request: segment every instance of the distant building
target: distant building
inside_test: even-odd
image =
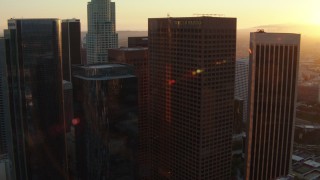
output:
[[[9,152],[9,156],[12,160],[12,165],[15,170],[16,179],[66,179],[67,169],[65,138],[65,125],[63,111],[63,101],[61,45],[60,34],[60,21],[56,19],[10,19],[8,22],[8,29],[5,33],[5,38],[9,39],[10,53],[10,59],[7,64],[10,73],[9,80],[9,94],[10,102],[12,135],[13,139],[10,143],[13,145],[13,151]],[[14,156],[10,156],[11,152]]]
[[[78,119],[73,123],[84,127],[84,139],[85,153],[83,157],[86,160],[80,159],[76,160],[81,163],[85,163],[86,173],[86,177],[79,177],[82,179],[138,179],[138,131],[138,89],[137,78],[134,76],[132,67],[128,65],[118,64],[101,64],[97,65],[73,66],[73,80],[75,108],[75,114]]]
[[[307,103],[311,104],[320,103],[320,85],[318,84],[305,83],[303,84],[299,84],[298,87],[298,101]]]
[[[128,46],[129,48],[140,47],[148,47],[148,37],[128,37]]]
[[[236,65],[235,86],[235,98],[238,99],[242,99],[243,101],[243,105],[242,122],[244,123],[248,122],[248,115],[247,117],[248,111],[248,91],[249,85],[248,87],[249,79],[249,58],[245,58],[247,59],[241,59],[236,61]],[[242,129],[245,130],[245,129],[246,128]]]
[[[236,18],[202,17],[183,17],[181,18],[150,18],[148,24],[150,71],[150,111],[153,137],[152,157],[154,180],[169,180],[182,179],[186,180],[205,179],[231,179],[232,131],[232,126],[234,118],[234,94],[236,43]]]
[[[88,17],[88,29],[86,46],[87,52],[87,63],[89,64],[104,63],[108,62],[108,49],[113,48],[118,48],[118,35],[116,32],[116,23],[115,2],[111,2],[111,0],[93,0],[88,3],[87,9]]]
[[[5,158],[2,158],[0,154],[0,179],[3,180],[16,180],[11,176],[10,171],[10,163],[9,159]]]
[[[62,47],[62,55],[63,75],[63,79],[71,82],[71,66],[77,64],[83,64],[81,60],[81,33],[80,20],[78,19],[65,19],[67,20],[62,20],[61,27]]]
[[[234,135],[241,134],[243,132],[244,128],[243,116],[244,110],[244,100],[242,99],[235,99],[235,103],[234,116],[233,129],[233,133]]]
[[[295,114],[296,93],[300,48],[300,34],[278,33],[266,33],[262,31],[251,33],[250,40],[250,86],[249,117],[247,133],[246,170],[246,180],[268,180],[288,175],[291,168],[291,158],[293,142],[293,138]]]
[[[138,80],[138,94],[139,116],[139,149],[138,153],[139,157],[139,165],[140,175],[139,179],[142,179],[146,177],[150,177],[151,173],[151,144],[150,146],[151,140],[151,125],[150,120],[148,115],[149,111],[149,95],[150,91],[149,84],[149,67],[148,48],[119,48],[117,49],[110,49],[108,53],[109,53],[109,61],[113,63],[124,63],[128,64],[133,65],[134,69],[134,73]]]

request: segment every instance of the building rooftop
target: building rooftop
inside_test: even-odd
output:
[[[296,161],[300,161],[304,159],[304,158],[299,156],[293,155],[292,156],[292,160]]]
[[[126,51],[135,51],[148,50],[148,48],[144,47],[131,47],[133,48],[126,47],[123,47],[119,48],[109,49],[111,50]]]
[[[304,176],[305,179],[312,180],[320,179],[320,171],[316,170],[313,171],[308,173]]]
[[[102,64],[82,65],[74,65],[72,66],[73,72],[73,76],[79,78],[89,80],[107,80],[120,78],[124,78],[135,77],[133,71],[133,66],[125,64],[115,64],[111,63],[109,64]]]
[[[317,162],[312,160],[307,160],[309,161],[306,161],[303,163],[312,167],[316,168],[320,167],[320,163]]]

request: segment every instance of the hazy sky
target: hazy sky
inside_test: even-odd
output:
[[[171,17],[192,16],[197,13],[206,14],[223,14],[227,17],[238,17],[238,28],[243,28],[252,27],[260,25],[279,24],[285,24],[289,23],[296,24],[316,24],[320,25],[320,0],[192,0],[115,0],[116,4],[117,20],[117,30],[147,30],[147,18],[152,17],[166,17],[169,13]],[[81,19],[82,25],[82,30],[87,30],[87,11],[86,9],[88,0],[0,0],[0,30],[7,27],[7,19],[12,17],[17,18],[48,18],[48,17],[64,19],[69,18],[77,18]]]

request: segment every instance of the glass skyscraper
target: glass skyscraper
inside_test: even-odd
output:
[[[5,31],[5,38],[9,39],[10,52],[9,53],[10,59],[8,63],[9,85],[12,133],[13,137],[12,143],[13,145],[12,157],[13,165],[17,179],[30,179],[34,180],[51,179],[53,180],[66,178],[66,168],[67,170],[65,139],[65,125],[63,113],[63,98],[61,52],[60,21],[56,19],[10,19],[8,22],[8,30]]]
[[[133,70],[131,66],[119,64],[101,64],[99,65],[73,66],[73,77],[75,109],[75,116],[79,117],[73,124],[84,127],[84,151],[78,162],[84,164],[80,167],[84,167],[83,172],[82,179],[138,179],[138,164],[137,160],[138,142],[138,88],[137,79],[133,74]]]
[[[78,19],[65,19],[67,20],[62,20],[61,26],[62,46],[62,55],[63,75],[63,79],[67,81],[71,82],[72,78],[71,67],[74,64],[84,64],[82,63],[81,54],[81,33],[80,20]]]
[[[173,180],[182,179],[186,180],[205,179],[214,179],[229,180],[231,175],[231,161],[232,129],[234,106],[235,57],[236,53],[236,18],[204,17],[184,17],[180,18],[149,18],[149,47],[150,69],[150,115],[152,127],[152,157],[154,180]]]
[[[111,2],[110,0],[93,0],[88,3],[87,9],[88,19],[87,47],[87,64],[103,63],[108,62],[108,49],[113,48],[118,48],[118,35],[116,32],[116,19],[115,6],[115,2]]]

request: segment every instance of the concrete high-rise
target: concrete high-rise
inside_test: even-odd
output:
[[[296,92],[300,51],[300,34],[278,33],[265,33],[262,29],[257,32],[251,33],[250,40],[250,61],[249,116],[247,138],[246,161],[246,180],[269,180],[288,175],[290,170],[291,162],[293,140],[295,113]]]
[[[120,64],[100,64],[98,65],[73,66],[73,82],[75,102],[75,113],[78,118],[72,125],[84,126],[84,146],[85,150],[83,159],[77,159],[78,162],[84,164],[85,176],[80,179],[138,179],[138,164],[137,160],[138,142],[138,92],[137,79],[133,74],[132,66]]]
[[[61,50],[60,21],[56,19],[10,19],[8,22],[8,29],[5,33],[5,37],[9,39],[10,59],[7,64],[8,68],[8,77],[11,119],[12,141],[10,142],[13,146],[12,154],[11,158],[12,166],[15,170],[16,179],[66,179],[67,171],[66,151],[65,142],[65,128],[63,110],[62,65]]]
[[[108,49],[113,48],[118,48],[118,35],[116,32],[116,23],[115,2],[111,2],[111,0],[93,0],[88,3],[87,9],[88,19],[87,48],[87,63],[92,64],[103,63],[108,62]]]
[[[248,103],[248,91],[249,85],[248,87],[249,77],[249,58],[244,58],[246,59],[241,59],[236,61],[236,66],[235,85],[235,99],[242,100],[243,100],[242,120],[243,123],[245,123],[249,120],[247,119]]]
[[[71,66],[77,64],[84,64],[82,63],[81,54],[81,33],[80,20],[78,19],[65,19],[67,20],[62,20],[61,27],[62,47],[62,57],[63,75],[63,79],[67,81],[71,82],[72,77]]]
[[[151,149],[150,145],[151,141],[151,127],[150,120],[148,116],[149,104],[149,92],[150,94],[149,85],[149,69],[148,48],[119,48],[117,49],[110,49],[108,53],[109,53],[109,61],[113,63],[123,63],[133,65],[134,69],[134,73],[138,80],[138,91],[139,121],[138,123],[139,127],[139,151],[138,149],[139,167],[140,175],[139,179],[144,179],[150,177],[151,173]]]
[[[232,130],[234,103],[235,61],[236,49],[236,18],[206,17],[189,17],[185,18],[149,18],[149,47],[150,69],[150,115],[152,124],[153,144],[152,151],[153,175],[155,180],[170,179],[174,180],[178,179],[191,180],[197,179],[201,180],[208,179],[231,179]]]

